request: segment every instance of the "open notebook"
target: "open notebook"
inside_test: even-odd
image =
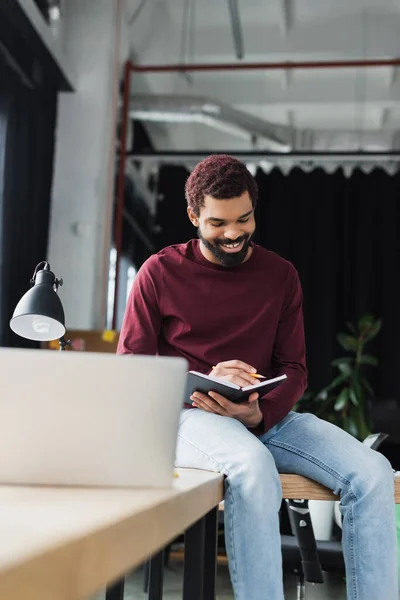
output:
[[[189,371],[187,381],[185,399],[186,403],[193,403],[190,399],[191,394],[195,391],[199,391],[207,394],[211,391],[221,394],[233,402],[237,403],[246,401],[251,393],[257,391],[261,397],[281,384],[288,378],[286,374],[270,379],[266,379],[242,388],[236,384],[223,380],[212,375],[207,375],[194,371]]]

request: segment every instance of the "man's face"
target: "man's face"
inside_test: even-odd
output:
[[[212,262],[227,267],[237,266],[246,260],[251,254],[250,242],[255,230],[254,210],[249,194],[246,190],[241,196],[225,200],[216,199],[211,196],[205,196],[204,204],[201,208],[199,218],[188,207],[188,215],[193,225],[197,227],[199,237],[201,241],[201,250],[205,257]]]

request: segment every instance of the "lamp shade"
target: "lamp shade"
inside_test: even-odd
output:
[[[42,270],[37,272],[34,282],[34,286],[23,296],[17,305],[10,321],[10,327],[17,334],[24,338],[39,341],[49,341],[57,339],[63,336],[65,332],[65,316],[61,301],[54,288],[56,281],[54,274],[49,270]]]

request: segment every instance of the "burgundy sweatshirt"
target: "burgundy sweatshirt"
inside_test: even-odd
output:
[[[187,358],[190,370],[207,373],[219,362],[237,358],[257,368],[258,372],[268,377],[286,373],[289,379],[259,401],[264,421],[255,433],[259,434],[268,430],[289,412],[306,388],[307,376],[302,307],[302,292],[297,273],[292,264],[277,255],[254,244],[251,257],[239,266],[228,268],[211,263],[202,255],[198,240],[192,240],[187,243],[168,247],[148,259],[141,267],[135,279],[128,301],[120,335],[117,353],[175,356]]]

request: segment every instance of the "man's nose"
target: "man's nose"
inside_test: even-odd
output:
[[[234,229],[226,229],[224,232],[224,237],[231,240],[235,240],[241,236],[240,232]]]

